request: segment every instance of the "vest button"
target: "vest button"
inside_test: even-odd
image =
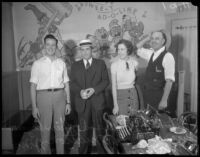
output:
[[[154,82],[158,81],[156,80],[158,79],[153,79]]]

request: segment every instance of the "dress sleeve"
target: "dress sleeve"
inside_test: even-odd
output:
[[[114,61],[111,65],[110,71],[111,69],[111,74],[115,74],[117,70],[116,63]]]

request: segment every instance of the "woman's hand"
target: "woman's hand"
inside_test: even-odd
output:
[[[69,104],[67,104],[65,108],[65,115],[69,115],[71,111],[71,105]]]
[[[32,114],[35,119],[40,119],[40,115],[39,111],[37,107],[35,107],[34,109],[33,107]]]
[[[117,115],[119,111],[119,109],[118,105],[114,105],[113,112],[114,115]]]

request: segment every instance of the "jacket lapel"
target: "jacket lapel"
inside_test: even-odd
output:
[[[96,59],[93,58],[91,66],[88,70],[88,76],[89,76],[88,78],[91,82],[93,79],[93,78],[95,75],[97,69],[96,66]]]
[[[86,85],[85,84],[85,73],[84,75],[85,71],[85,68],[83,60],[80,62],[79,68],[79,72],[81,81],[83,85],[83,88],[84,90]]]

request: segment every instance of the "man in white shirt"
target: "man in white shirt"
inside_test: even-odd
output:
[[[57,47],[58,41],[53,35],[49,34],[44,37],[45,53],[43,57],[35,61],[32,66],[30,80],[31,86],[30,90],[31,94],[32,108],[32,114],[35,119],[37,119],[40,125],[41,139],[41,153],[44,154],[50,153],[50,133],[52,121],[53,121],[56,139],[56,154],[64,154],[64,128],[65,114],[67,115],[71,112],[70,100],[69,83],[68,85],[69,79],[67,73],[67,69],[65,63],[59,58],[57,58],[55,54]]]
[[[167,50],[166,45],[168,45],[169,47],[170,38],[163,29],[152,33],[145,38],[137,44],[137,48],[138,48],[137,52],[138,56],[142,57],[148,61],[148,65],[146,70],[144,86],[144,97],[145,105],[149,104],[150,105],[159,110],[163,110],[167,108],[167,103],[171,89],[172,85],[175,80],[175,61],[173,55],[169,52]],[[150,39],[150,43],[151,49],[146,49],[142,47]]]

